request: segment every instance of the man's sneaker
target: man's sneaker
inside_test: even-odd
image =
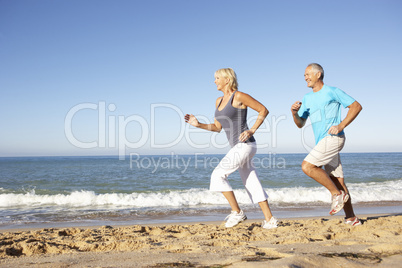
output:
[[[331,210],[329,213],[330,215],[334,215],[340,211],[344,206],[344,205],[347,201],[349,199],[349,195],[345,193],[345,192],[341,190],[341,194],[335,195],[332,196],[332,201]]]
[[[278,220],[274,217],[272,216],[270,220],[267,222],[265,219],[262,223],[261,227],[265,229],[270,229],[277,228],[278,226]]]
[[[362,225],[361,221],[357,218],[359,217],[354,217],[354,219],[352,220],[345,220],[345,224],[347,224],[353,226],[357,226]]]
[[[247,219],[246,215],[244,214],[242,210],[238,213],[236,211],[232,211],[225,219],[226,223],[225,222],[225,227],[233,227],[240,223],[241,222]]]

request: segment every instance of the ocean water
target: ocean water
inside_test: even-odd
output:
[[[30,157],[0,158],[0,229],[8,228],[73,226],[146,224],[170,222],[194,222],[214,220],[223,220],[230,211],[230,207],[222,194],[208,191],[210,174],[223,155],[196,154],[192,155],[178,155],[173,154],[153,156],[132,154],[121,160],[117,157]],[[302,173],[300,165],[306,154],[261,154],[254,157],[253,163],[257,169],[261,181],[269,196],[269,204],[275,216],[280,217],[327,216],[330,205],[330,194],[326,189]],[[402,153],[343,153],[341,157],[347,183],[356,213],[402,213]],[[251,203],[237,172],[228,177],[239,203],[250,219],[263,219],[258,206]]]

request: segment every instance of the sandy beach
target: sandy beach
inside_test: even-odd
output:
[[[361,218],[363,225],[352,227],[343,223],[342,216],[312,218],[282,219],[278,229],[269,230],[261,229],[259,221],[249,220],[233,228],[225,228],[222,222],[187,223],[179,224],[87,227],[50,228],[25,230],[21,229],[3,230],[0,234],[0,267],[156,267],[365,267],[369,266],[382,267],[400,267],[402,260],[402,214],[389,214],[387,215],[366,215]]]

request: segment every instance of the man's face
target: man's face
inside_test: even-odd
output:
[[[308,87],[313,88],[319,80],[319,78],[321,74],[320,72],[314,73],[314,71],[311,66],[310,66],[306,68],[304,76]]]

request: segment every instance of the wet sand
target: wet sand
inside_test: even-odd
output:
[[[278,229],[266,230],[260,227],[260,221],[248,220],[233,228],[225,228],[222,222],[212,222],[194,223],[118,226],[82,227],[0,230],[0,267],[150,267],[365,267],[369,266],[382,267],[400,267],[402,260],[402,214],[390,214],[386,215],[367,215],[360,217],[364,225],[352,227],[343,223],[343,216],[288,219],[282,219]]]

